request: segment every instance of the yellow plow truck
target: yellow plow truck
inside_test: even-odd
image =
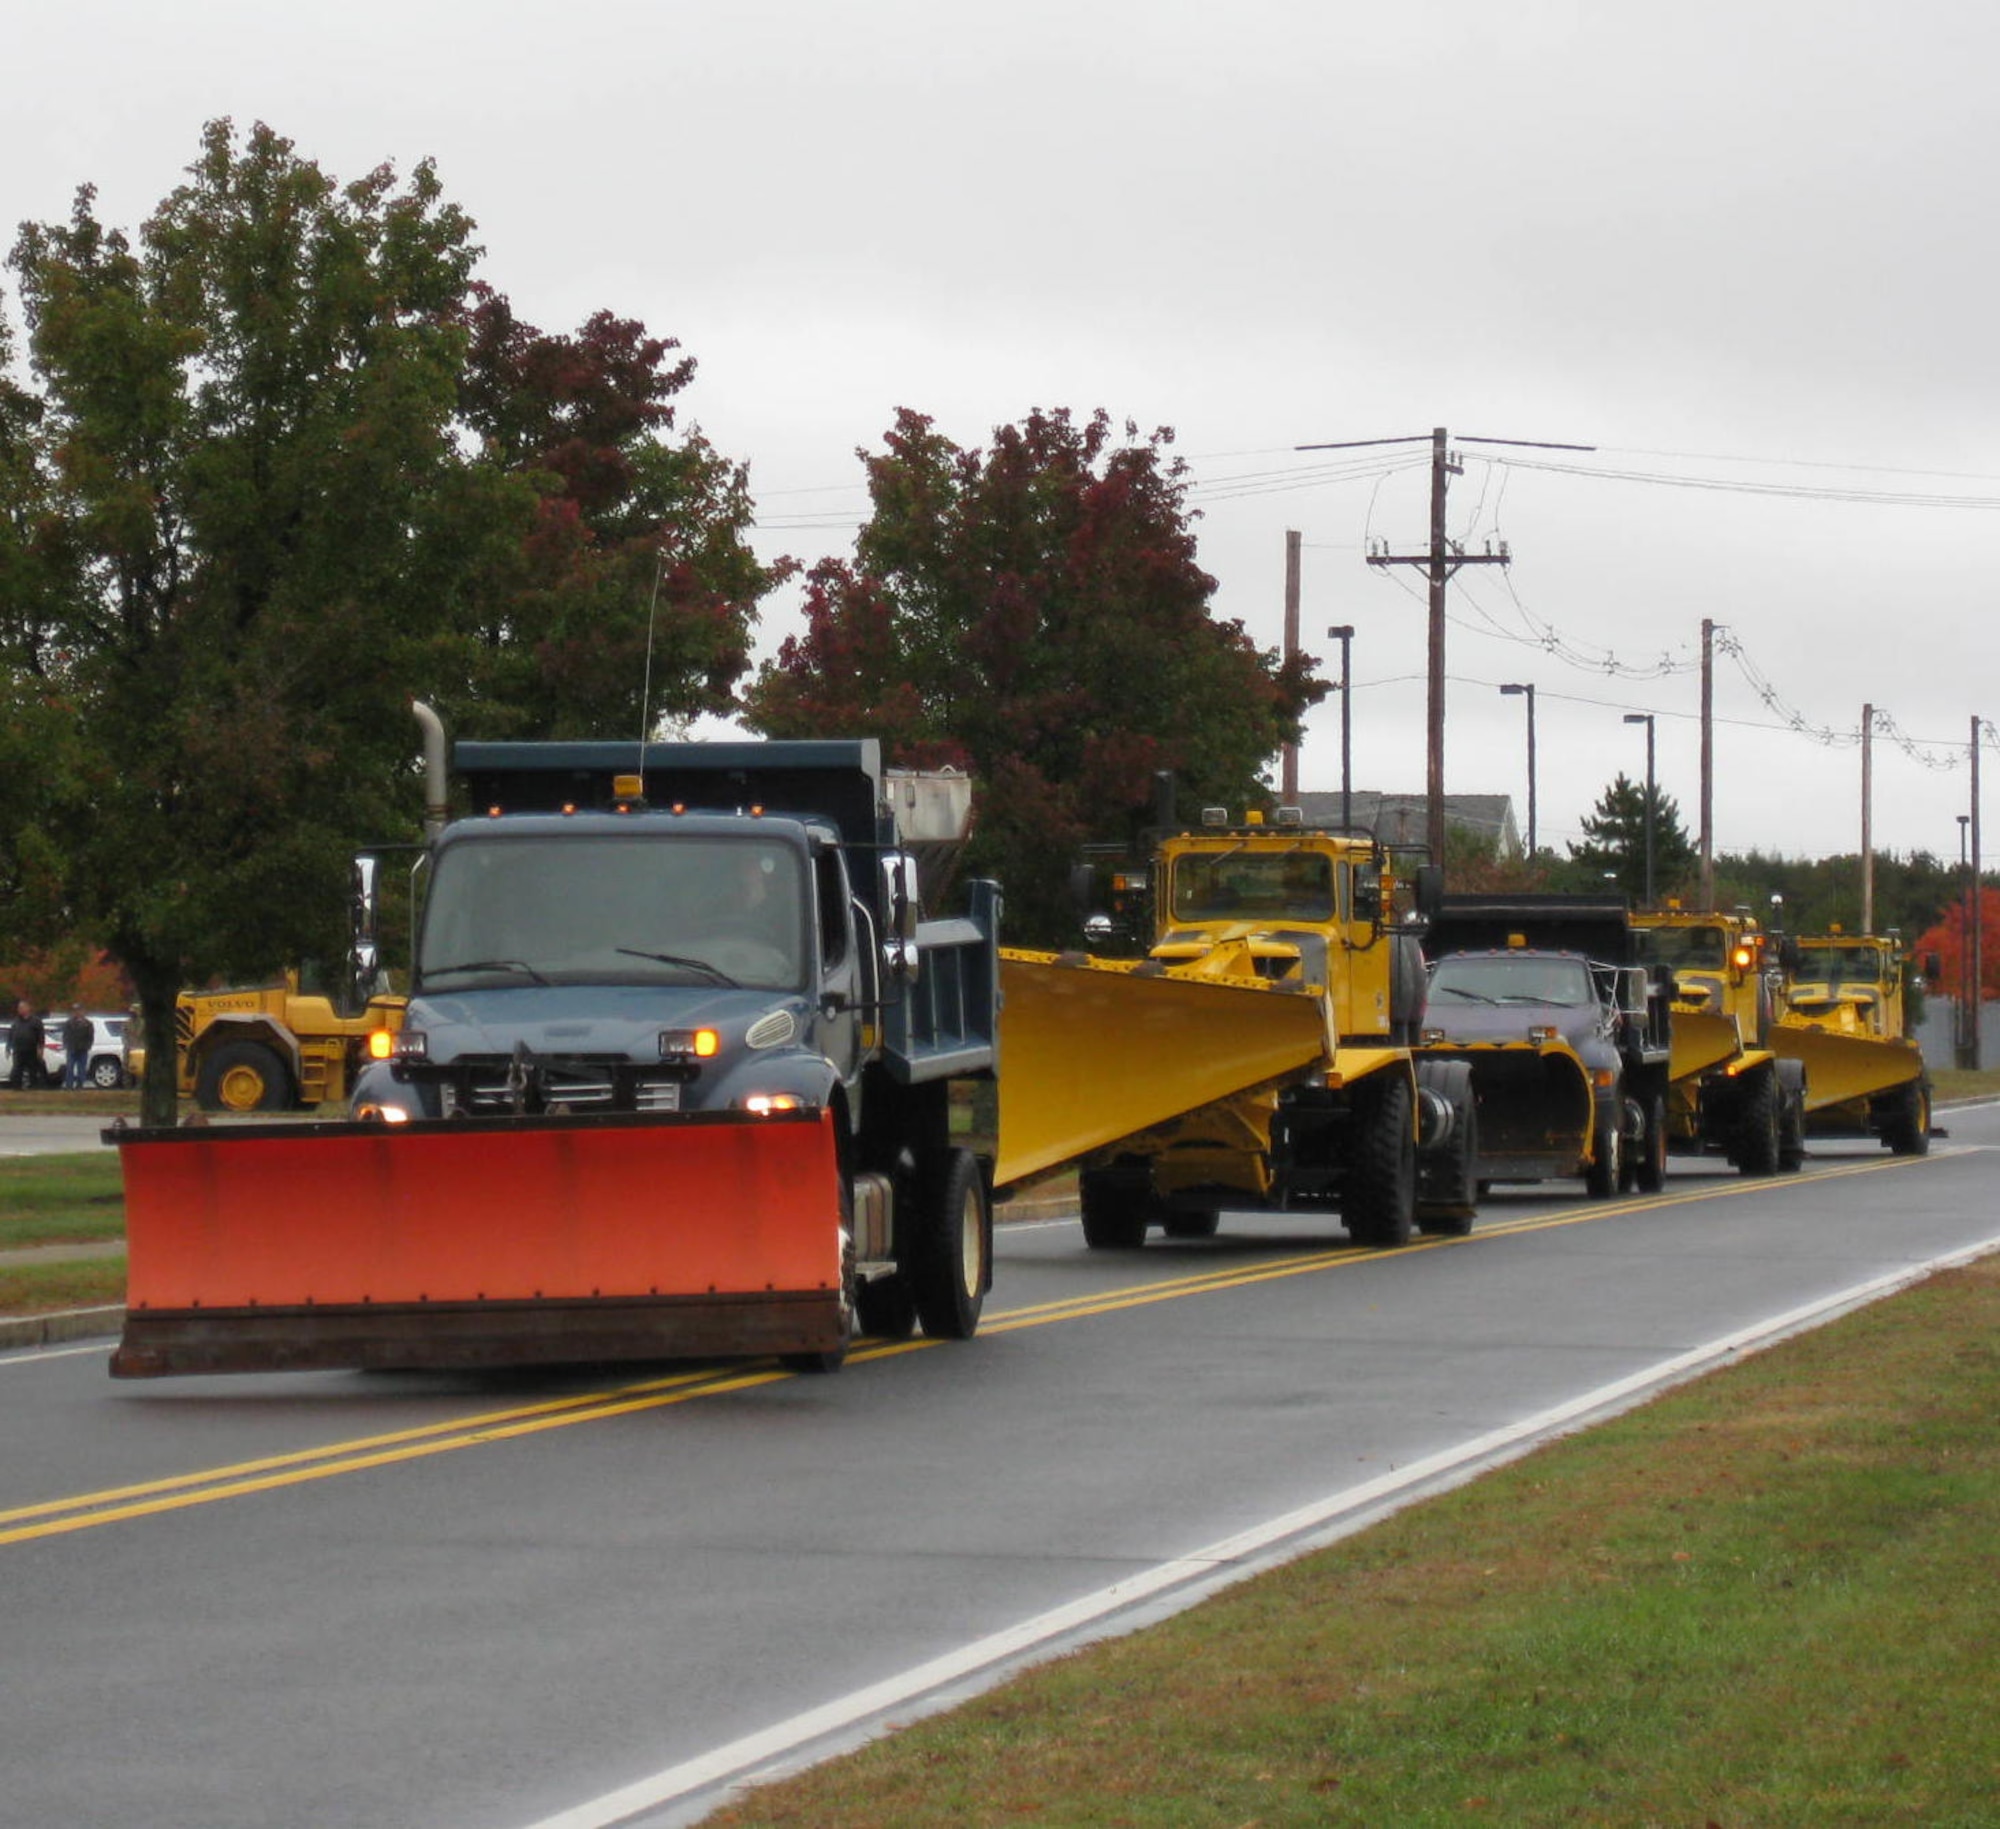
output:
[[[1906,1029],[1906,974],[1910,960],[1896,935],[1848,935],[1836,928],[1826,935],[1799,938],[1794,945],[1771,1044],[1781,1059],[1798,1060],[1807,1078],[1806,1129],[1810,1136],[1877,1138],[1896,1155],[1926,1154],[1931,1133],[1931,1088],[1921,1051]]]
[[[1395,1247],[1421,1231],[1462,1235],[1475,1218],[1477,1141],[1469,1070],[1460,1062],[1419,1063],[1414,1052],[1423,1013],[1424,971],[1416,925],[1399,913],[1392,857],[1370,836],[1305,827],[1296,809],[1280,808],[1272,822],[1208,808],[1199,829],[1164,837],[1151,869],[1153,942],[1143,959],[1002,950],[1002,1056],[1006,1064],[996,1181],[1005,1183],[1076,1161],[1085,1241],[1093,1250],[1138,1248],[1154,1227],[1176,1240],[1212,1236],[1224,1209],[1335,1211],[1355,1243]],[[1419,900],[1434,900],[1435,873],[1420,870]]]
[[[1678,1154],[1720,1153],[1745,1175],[1760,1176],[1799,1169],[1805,1155],[1806,1072],[1802,1061],[1781,1057],[1773,1044],[1776,964],[1768,935],[1748,913],[1688,912],[1670,904],[1667,910],[1632,916],[1635,958],[1654,972],[1672,974],[1673,990],[1667,1105],[1669,1149]]]

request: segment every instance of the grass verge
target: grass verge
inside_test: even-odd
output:
[[[123,1194],[118,1157],[111,1151],[0,1158],[0,1250],[55,1243],[91,1242],[122,1238],[124,1230]]]
[[[1067,1657],[956,1710],[749,1798],[711,1820],[727,1829],[908,1825],[1249,1826],[1533,1824],[1982,1828],[2000,1820],[2000,1748],[1991,1731],[1993,1652],[2000,1626],[1992,1548],[2000,1532],[2000,1265],[1989,1260],[1788,1342],[1140,1634]]]
[[[0,1316],[19,1317],[123,1303],[126,1289],[126,1259],[122,1256],[31,1264],[0,1264]]]

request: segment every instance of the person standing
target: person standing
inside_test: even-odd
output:
[[[46,1030],[43,1020],[35,1014],[26,997],[17,1000],[16,1015],[10,1031],[11,1067],[7,1083],[10,1089],[18,1090],[43,1087],[48,1079],[42,1056]]]
[[[77,1002],[64,1022],[61,1033],[64,1056],[63,1089],[68,1090],[84,1090],[89,1084],[90,1053],[94,1037],[94,1023]]]

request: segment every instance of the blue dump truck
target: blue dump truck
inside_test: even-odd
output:
[[[996,1073],[998,889],[974,881],[961,917],[925,918],[924,864],[962,842],[969,812],[962,778],[895,777],[872,740],[799,743],[459,743],[452,760],[461,817],[446,820],[441,737],[432,745],[429,831],[405,1012],[356,1081],[347,1120],[121,1131],[131,1277],[115,1376],[314,1367],[441,1367],[775,1353],[800,1369],[833,1369],[856,1334],[972,1336],[991,1280],[991,1163],[953,1140],[951,1086]],[[355,913],[360,949],[373,950],[376,912],[365,898]]]

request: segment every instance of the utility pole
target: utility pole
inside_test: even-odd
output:
[[[1298,653],[1300,626],[1301,564],[1302,534],[1288,529],[1286,536],[1283,655],[1288,664]],[[1283,747],[1281,765],[1281,803],[1290,806],[1298,805],[1298,744],[1288,741]]]
[[[1343,831],[1351,831],[1351,645],[1355,631],[1352,625],[1329,626],[1328,636],[1341,643],[1341,756],[1342,806],[1341,827]]]
[[[1446,588],[1451,575],[1463,564],[1508,564],[1509,556],[1504,542],[1483,554],[1468,554],[1448,539],[1446,507],[1448,478],[1464,468],[1450,453],[1447,430],[1439,426],[1431,432],[1430,540],[1426,551],[1399,555],[1385,549],[1366,556],[1370,566],[1408,565],[1424,568],[1428,577],[1427,804],[1427,841],[1432,862],[1443,862],[1445,823],[1444,753]],[[1501,438],[1466,438],[1463,442],[1589,452],[1596,447]],[[1297,450],[1353,449],[1367,446],[1421,442],[1420,436],[1302,445]]]
[[[1872,734],[1875,714],[1873,704],[1864,704],[1861,731],[1861,931],[1865,936],[1874,934],[1873,905],[1872,806]]]
[[[1714,909],[1713,830],[1713,641],[1716,624],[1705,617],[1701,625],[1700,745],[1699,886],[1700,907],[1705,911]]]
[[[1983,912],[1981,873],[1980,744],[1982,720],[1975,714],[1971,721],[1970,787],[1970,823],[1972,914],[1970,939],[1971,975],[1969,1050],[1968,1066],[1975,1071],[1980,1070],[1982,1055],[1983,976],[1982,938]]]

